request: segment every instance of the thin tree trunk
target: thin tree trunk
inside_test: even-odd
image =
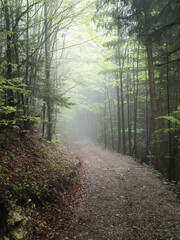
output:
[[[106,103],[107,99],[106,92],[105,90],[104,101],[104,109],[103,124],[104,138],[104,145],[106,150],[107,146],[107,138],[106,134],[107,130],[107,118],[106,114],[107,115],[106,111],[107,105],[106,107],[107,104]]]
[[[123,154],[126,154],[127,151],[126,146],[126,140],[125,125],[125,121],[124,104],[124,98],[123,81],[123,71],[124,63],[126,55],[127,48],[128,44],[126,47],[125,52],[121,63],[120,54],[121,56],[120,51],[120,44],[118,47],[118,53],[119,57],[118,58],[119,72],[120,88],[121,107],[122,123],[122,134],[123,150]],[[118,37],[120,37],[120,29],[118,26]]]
[[[121,93],[121,106],[122,122],[122,132],[123,148],[123,154],[126,154],[127,150],[126,149],[126,140],[125,125],[125,120],[124,105],[124,97],[123,82],[122,76],[123,74],[121,69],[120,78],[120,87],[121,91],[120,89]]]
[[[112,117],[111,106],[109,93],[108,86],[107,89],[107,96],[109,109],[110,123],[111,131],[111,135],[112,147],[113,153],[115,149],[114,148],[114,137],[113,126]]]
[[[48,36],[48,23],[47,19],[48,15],[47,6],[47,2],[44,6],[45,28],[45,40],[46,38],[45,45],[45,62],[46,60],[45,69],[46,86],[45,88],[47,92],[48,95],[51,88],[50,83],[50,40]],[[47,121],[48,119],[47,128],[47,138],[50,142],[52,139],[52,105],[50,100],[50,96],[49,96],[46,97],[47,111]]]
[[[150,139],[149,132],[149,116],[148,101],[148,97],[149,93],[148,89],[147,74],[148,74],[147,69],[145,73],[146,79],[146,112],[145,114],[146,118],[146,122],[145,120],[146,124],[146,151],[148,155],[149,143],[149,137]]]
[[[42,135],[44,138],[45,134],[45,127],[46,113],[46,105],[47,104],[43,103],[42,112],[43,112],[42,116],[43,114],[42,119],[43,119],[42,126]]]
[[[5,17],[6,27],[7,35],[6,40],[7,38],[7,48],[6,52],[7,58],[7,75],[6,73],[8,80],[11,76],[12,70],[12,51],[11,47],[12,41],[12,36],[10,32],[11,31],[10,26],[10,22],[9,9],[8,0],[4,0]]]
[[[168,135],[168,144],[169,158],[168,175],[170,181],[173,180],[175,180],[175,160],[173,156],[173,145],[171,129],[171,123],[172,122],[168,121],[168,130],[169,128]],[[171,112],[170,107],[170,95],[169,91],[170,87],[169,70],[169,66],[168,62],[169,60],[167,56],[167,64],[166,69],[167,79],[166,77],[167,83],[167,88],[166,86],[167,94],[167,109],[168,115],[169,117]],[[167,53],[168,51],[168,44],[167,35],[166,37],[166,43]]]
[[[27,11],[26,18],[27,23],[26,28],[26,65],[25,80],[26,88],[25,86],[26,90],[28,88],[29,80],[28,82],[29,78],[29,11]],[[28,97],[23,94],[22,95],[23,107],[24,115],[27,116],[27,107],[29,103]],[[24,127],[23,131],[24,130],[26,131],[28,128],[28,124],[26,119],[23,121]],[[29,9],[29,0],[26,0],[27,9]]]
[[[131,139],[132,141],[131,137],[132,139],[131,132],[131,121],[130,106],[130,99],[129,88],[129,84],[130,78],[127,78],[127,103],[128,119],[128,134],[129,150],[129,154],[131,157],[132,153],[132,144]]]
[[[129,73],[129,68],[127,70],[127,81],[126,79],[127,83],[126,86],[127,94],[126,92],[127,98],[127,111],[128,117],[127,115],[128,119],[128,138],[129,154],[131,157],[132,153],[132,141],[131,137],[132,139],[131,132],[131,119],[130,104],[130,92],[129,92],[131,89],[130,90],[131,86],[131,79]],[[129,54],[129,52],[128,54],[127,63],[129,67]]]
[[[117,110],[118,126],[118,137],[117,152],[120,153],[121,151],[121,120],[120,113],[121,115],[120,108],[120,96],[119,85],[116,86],[116,90],[117,106]],[[119,84],[118,82],[117,84]]]
[[[156,94],[155,89],[154,74],[154,70],[152,52],[152,43],[149,43],[146,45],[147,49],[148,65],[149,83],[149,88],[151,104],[151,116],[152,130],[154,135],[153,139],[154,143],[153,145],[155,157],[155,165],[157,169],[159,169],[161,168],[160,155],[160,146],[158,137],[155,135],[155,131],[158,130],[158,125],[157,116],[158,118],[157,109]]]
[[[138,100],[139,84],[139,75],[138,77],[139,71],[138,72],[139,68],[139,43],[138,45],[137,59],[136,74],[136,83],[134,80],[134,156],[137,158],[138,157],[137,152],[137,111],[138,107],[137,109]]]

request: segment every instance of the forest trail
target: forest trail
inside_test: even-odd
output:
[[[140,164],[131,158],[126,156],[115,154],[91,143],[86,142],[73,145],[73,150],[78,156],[88,170],[88,185],[79,206],[76,210],[70,224],[65,232],[60,235],[58,239],[64,240],[67,239],[71,240],[75,239],[80,240],[168,240],[176,240],[180,239],[180,208],[177,200],[167,184],[163,184],[146,166]]]

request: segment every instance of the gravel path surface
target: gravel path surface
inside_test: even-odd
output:
[[[73,149],[80,159],[86,166],[88,170],[88,186],[84,194],[79,207],[76,210],[69,227],[66,232],[62,233],[58,239],[64,240],[67,239],[71,240],[75,239],[80,240],[168,240],[176,240],[180,239],[180,206],[175,196],[170,189],[168,185],[164,184],[145,166],[138,163],[129,157],[118,154],[114,154],[102,148],[91,143],[76,143]]]

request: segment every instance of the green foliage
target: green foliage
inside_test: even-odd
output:
[[[0,125],[5,129],[19,126],[21,133],[26,133],[30,127],[31,123],[37,123],[42,121],[45,127],[45,131],[52,133],[52,129],[49,131],[49,127],[55,125],[56,120],[54,119],[55,111],[65,108],[69,108],[75,104],[70,99],[64,90],[67,71],[62,64],[59,64],[59,56],[64,59],[64,52],[62,55],[60,50],[64,48],[65,42],[65,35],[77,12],[81,12],[82,8],[88,3],[84,3],[77,9],[78,0],[72,1],[67,0],[62,2],[56,0],[54,1],[28,1],[24,3],[21,1],[7,1],[6,5],[0,4],[1,26],[0,41],[2,45],[1,47],[0,68]],[[45,108],[46,115],[42,115],[42,108]],[[58,37],[62,33],[62,40]],[[43,116],[43,120],[36,116]],[[38,2],[38,9],[36,7]],[[42,14],[43,11],[46,15]]]
[[[160,179],[162,175],[159,171],[157,174],[158,179],[159,177]]]
[[[174,132],[180,130],[180,104],[177,108],[177,110],[172,112],[173,113],[169,116],[163,116],[159,117],[159,119],[163,119],[170,122],[171,123],[171,127],[170,128],[160,129],[159,132],[167,133],[170,132]]]
[[[22,186],[19,182],[19,184],[13,184],[15,183],[11,184],[11,186],[13,190],[17,195],[19,192],[20,191],[24,188]]]
[[[13,113],[17,111],[16,107],[8,106],[3,106],[1,112],[2,113],[6,114],[7,115]]]
[[[53,139],[52,143],[61,143],[61,139],[59,138],[58,138],[54,140]]]
[[[0,79],[0,92],[6,93],[6,91],[10,90],[14,93],[24,93],[26,94],[30,91],[28,91],[23,88],[27,86],[24,84],[23,83],[22,78],[17,78],[7,79],[1,76]]]
[[[11,152],[9,152],[9,156],[15,161],[17,161],[17,157]]]
[[[0,119],[0,126],[3,125],[1,126],[6,126],[13,127],[15,125],[16,121],[17,120],[10,120],[4,119]]]
[[[20,109],[18,109],[15,98],[12,103],[12,101],[9,102],[9,105],[7,105],[6,100],[7,97],[9,93],[10,92],[12,96],[15,96],[19,94],[21,95],[22,94],[26,95],[30,92],[25,89],[25,85],[22,82],[22,78],[17,78],[7,79],[1,76],[0,79],[0,121],[0,125],[9,126],[11,127],[15,125],[18,120],[20,120],[19,113],[21,112]],[[12,119],[8,117],[8,116],[13,113],[15,114],[18,113],[18,114],[19,115]],[[13,104],[12,107],[10,104]],[[23,115],[20,117],[23,118]]]
[[[178,124],[179,127],[180,125],[180,117],[178,118],[175,117],[177,116],[162,116],[158,118],[163,119],[170,121],[172,124]],[[176,110],[176,112],[177,112],[177,111]],[[175,112],[174,111],[174,113],[175,113]],[[179,112],[178,111],[178,113],[179,113]]]

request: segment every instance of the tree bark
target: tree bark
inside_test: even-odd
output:
[[[12,77],[12,41],[12,37],[10,20],[9,7],[9,1],[7,0],[4,1],[5,17],[5,28],[7,32],[6,41],[6,51],[7,67],[5,76],[9,81]],[[8,89],[7,91],[6,89],[6,95],[4,105],[5,107],[10,106],[14,107],[15,105],[14,98],[14,94],[12,90]],[[13,113],[8,114],[5,116],[4,117],[11,121],[12,120],[13,120],[15,116],[15,112],[11,112]],[[7,84],[8,86],[8,83]]]
[[[139,45],[138,43],[138,48],[137,57],[136,62],[137,60],[136,71],[136,82],[135,79],[135,75],[134,62],[133,64],[133,68],[134,84],[134,156],[137,158],[138,157],[137,152],[137,114],[138,106],[137,108],[138,103],[138,99],[139,85],[139,75],[138,77],[139,71],[138,73],[139,67]]]
[[[107,146],[107,138],[106,134],[107,130],[107,118],[106,114],[107,115],[106,111],[107,105],[106,107],[107,104],[106,103],[107,99],[106,92],[105,90],[104,101],[104,114],[103,119],[104,117],[103,121],[103,125],[104,139],[104,145],[106,150]]]
[[[108,86],[107,86],[106,90],[107,88],[107,96],[109,109],[110,123],[111,131],[111,135],[112,147],[113,153],[115,149],[114,148],[114,136],[113,125],[112,118],[111,105],[109,93]]]
[[[45,45],[45,62],[46,60],[45,67],[45,76],[46,80],[45,82],[46,86],[45,86],[47,97],[46,96],[47,112],[47,121],[48,119],[47,128],[47,137],[48,141],[51,141],[52,139],[52,106],[50,98],[51,97],[49,93],[50,90],[51,92],[50,75],[50,42],[49,42],[50,40],[48,36],[48,34],[49,28],[47,19],[48,15],[47,3],[45,3],[44,8],[44,13],[45,21],[44,19],[45,29],[45,40],[46,38]]]
[[[132,141],[131,137],[132,139],[131,130],[131,120],[130,105],[130,94],[129,92],[130,88],[129,90],[130,77],[127,76],[127,102],[128,118],[128,134],[129,150],[129,155],[132,156],[132,143],[131,139]]]
[[[120,52],[120,42],[118,48],[118,53],[119,57],[118,59],[119,73],[120,89],[121,106],[122,123],[122,136],[123,150],[123,154],[126,154],[127,150],[126,145],[126,141],[125,124],[125,119],[124,102],[124,95],[123,78],[123,73],[124,63],[126,55],[127,48],[128,44],[126,47],[124,55],[122,59],[122,60],[121,62],[120,55],[121,55]],[[120,29],[118,25],[118,37],[120,37]]]
[[[8,80],[11,76],[12,70],[12,50],[11,46],[12,42],[12,34],[10,32],[11,28],[10,27],[10,18],[9,13],[8,0],[6,0],[4,1],[5,15],[6,28],[7,34],[7,38],[6,36],[7,42],[7,48],[6,52],[7,60],[7,72],[6,74]]]
[[[116,86],[116,90],[117,106],[117,110],[118,126],[118,137],[117,152],[120,153],[121,153],[121,120],[120,113],[121,115],[120,108],[120,98],[119,94],[120,95],[119,87],[118,85]],[[118,84],[120,83],[116,83]]]
[[[175,180],[175,160],[173,156],[173,143],[171,129],[171,123],[172,122],[168,121],[168,130],[169,128],[168,135],[168,146],[169,158],[168,175],[169,180]],[[166,62],[167,60],[166,72],[167,76],[166,80],[167,82],[166,86],[167,94],[167,109],[168,115],[169,117],[171,112],[170,107],[170,95],[169,91],[170,87],[169,70],[169,63],[168,65],[169,60],[167,56]],[[168,53],[168,44],[167,35],[166,37],[166,47]]]
[[[157,118],[158,117],[157,110],[156,94],[155,90],[154,71],[153,61],[152,50],[152,43],[147,43],[146,47],[148,60],[148,65],[149,83],[149,87],[151,106],[151,120],[153,136],[153,145],[155,157],[155,165],[157,169],[161,169],[160,152],[160,145],[159,140],[155,132],[159,128]]]

